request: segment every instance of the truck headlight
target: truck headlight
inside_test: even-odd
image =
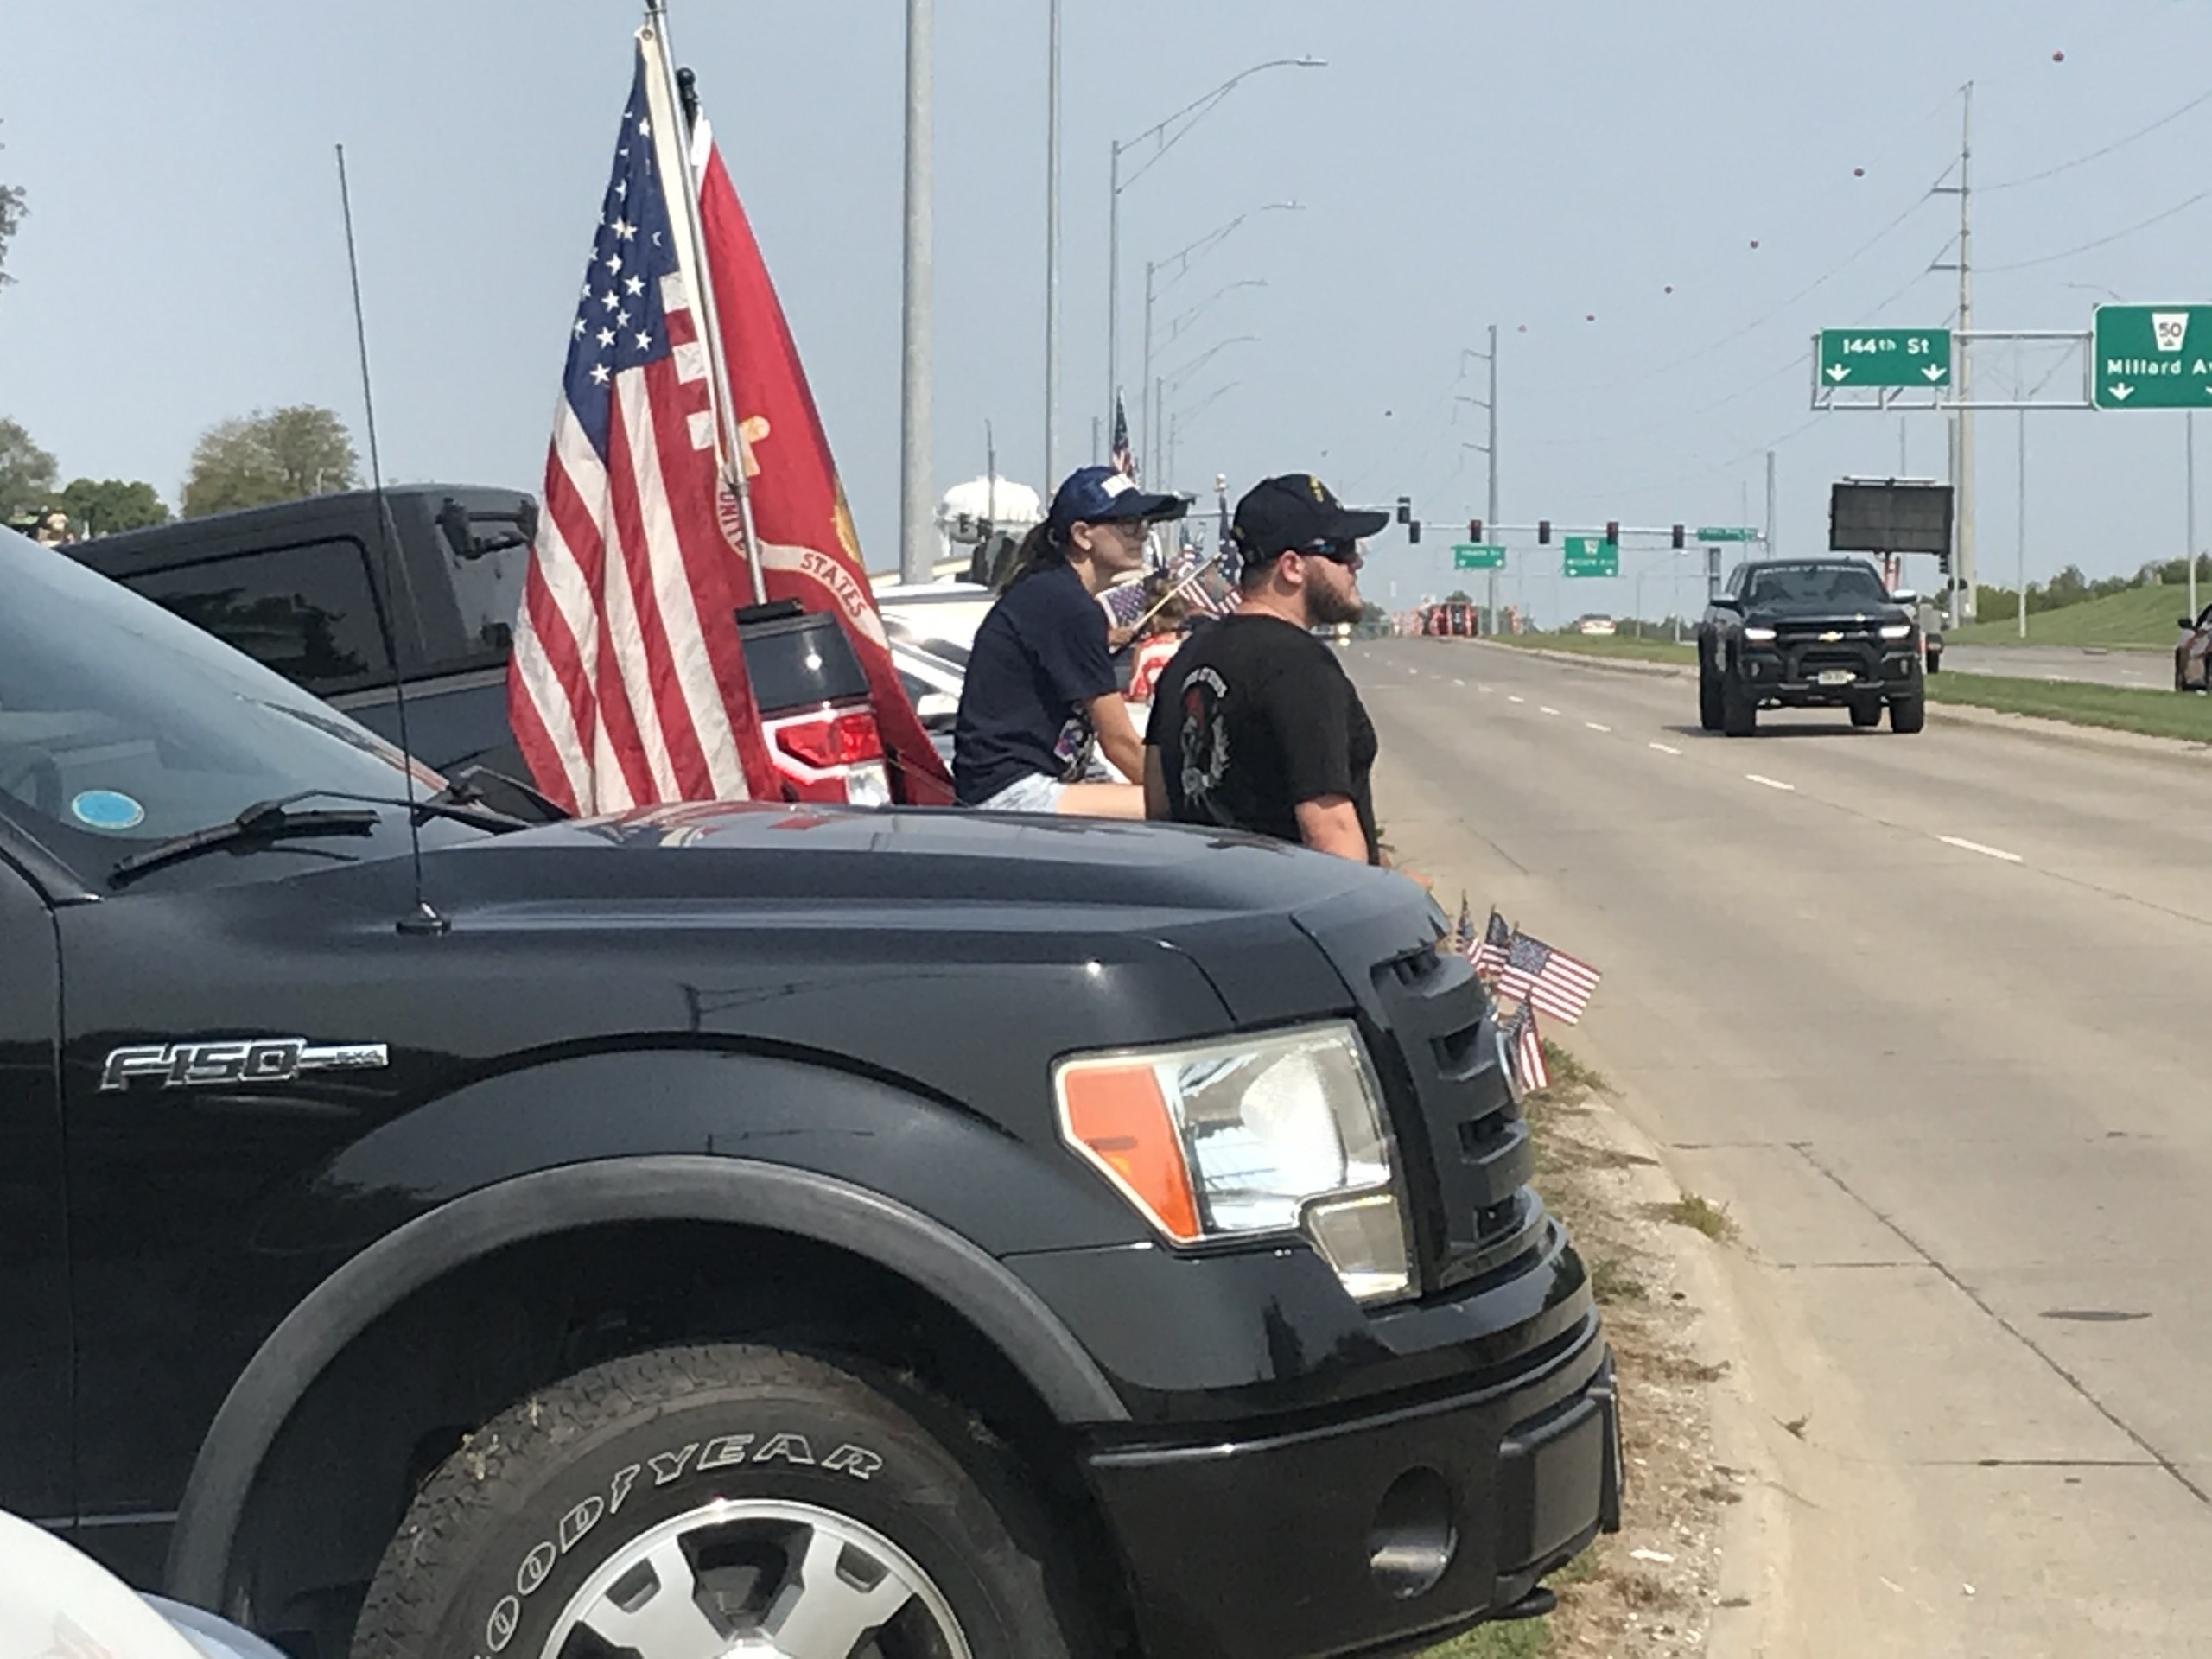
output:
[[[1777,638],[1777,630],[1771,627],[1750,625],[1743,629],[1743,637],[1747,642],[1758,643],[1772,642]]]
[[[1911,624],[1902,624],[1883,625],[1878,631],[1879,637],[1885,640],[1901,640],[1909,638],[1913,631]]]
[[[1178,1243],[1301,1231],[1332,1266],[1350,1294],[1363,1301],[1402,1296],[1413,1285],[1405,1214],[1377,1083],[1355,1027],[1337,1023],[1279,1033],[1065,1059],[1054,1071],[1061,1133],[1070,1147],[1100,1171],[1164,1236]]]

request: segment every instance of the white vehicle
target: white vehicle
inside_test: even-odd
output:
[[[0,1656],[63,1659],[285,1659],[273,1646],[207,1613],[137,1593],[93,1561],[42,1529],[0,1512]]]

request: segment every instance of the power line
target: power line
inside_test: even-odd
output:
[[[2212,100],[2212,90],[2206,91],[2166,115],[2133,133],[2088,153],[2037,173],[2013,180],[1981,187],[1985,193],[2004,191],[2035,184],[2095,162],[2135,143]]]
[[[2109,245],[2165,221],[2212,197],[2212,188],[2208,188],[2167,209],[2131,226],[2063,251],[2005,264],[1979,266],[1983,274],[2014,271],[2061,261]]]

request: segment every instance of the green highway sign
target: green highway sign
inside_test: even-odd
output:
[[[2104,305],[2094,308],[2093,327],[2093,405],[2099,410],[2212,408],[2212,305]]]
[[[1750,542],[1758,539],[1758,531],[1750,527],[1728,527],[1700,526],[1695,531],[1695,539],[1701,543],[1738,543]]]
[[[1485,543],[1459,543],[1453,545],[1454,568],[1459,569],[1492,569],[1503,568],[1505,563],[1505,550],[1502,545]]]
[[[1603,541],[1597,537],[1569,536],[1564,538],[1563,575],[1569,577],[1614,577],[1619,575],[1619,549],[1618,543]]]
[[[1823,329],[1819,337],[1818,377],[1825,387],[1924,388],[1948,384],[1951,375],[1952,337],[1949,329],[1910,330]]]

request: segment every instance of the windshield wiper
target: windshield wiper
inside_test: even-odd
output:
[[[156,868],[193,857],[205,851],[254,841],[338,835],[366,836],[372,834],[382,820],[378,812],[359,810],[292,812],[286,800],[256,803],[230,821],[172,838],[119,861],[109,873],[110,886],[119,888]]]
[[[291,808],[312,798],[348,801],[456,822],[499,835],[530,827],[526,821],[486,806],[466,806],[442,798],[450,791],[414,800],[326,789],[308,789],[249,806],[232,820],[175,837],[119,861],[110,872],[110,885],[119,887],[153,869],[196,855],[202,851],[256,841],[321,836],[369,836],[383,820],[380,812],[351,810],[296,812]]]

